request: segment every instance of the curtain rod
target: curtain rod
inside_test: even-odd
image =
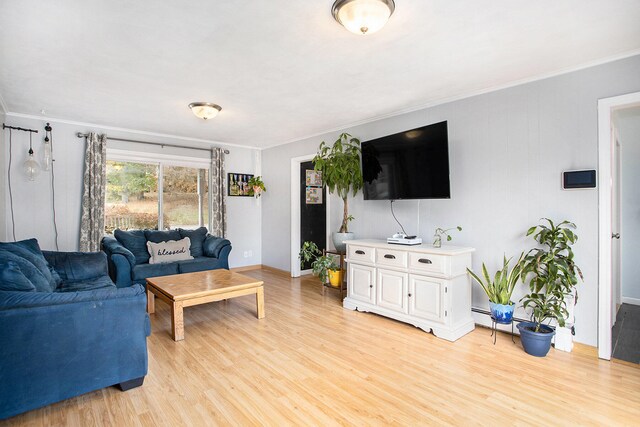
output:
[[[16,127],[7,125],[3,123],[2,128],[5,129],[16,130],[28,132],[33,133],[38,133],[38,130],[29,129],[20,127]]]
[[[136,140],[119,138],[111,137],[107,137],[108,140],[118,141],[125,142],[130,142],[144,144],[155,145],[163,147],[184,148],[188,149],[206,151],[210,152],[212,150],[209,148],[197,147],[185,146],[174,144],[159,143],[155,142]],[[86,138],[90,134],[84,134],[80,132],[77,132],[76,135],[79,138]],[[229,154],[230,152],[227,148],[224,151],[225,154]]]

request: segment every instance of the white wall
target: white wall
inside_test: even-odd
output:
[[[597,164],[597,99],[640,90],[640,55],[623,60],[437,106],[403,115],[345,129],[362,141],[445,120],[449,123],[452,199],[445,200],[399,201],[393,206],[408,233],[415,233],[429,241],[436,227],[462,226],[464,231],[454,234],[454,244],[475,247],[474,269],[479,269],[483,260],[491,270],[498,267],[503,254],[516,255],[533,245],[524,236],[528,227],[537,223],[540,217],[573,220],[578,226],[579,241],[575,247],[577,262],[584,272],[585,282],[580,285],[580,298],[576,310],[576,341],[592,345],[597,345],[597,312],[598,190],[562,191],[560,179],[561,172],[568,169],[595,168]],[[314,153],[321,141],[335,141],[338,131],[263,151],[263,174],[270,187],[263,208],[263,264],[290,270],[290,187],[288,171],[291,157]],[[351,228],[361,238],[385,238],[398,229],[389,211],[389,201],[364,201],[360,193],[350,204],[355,219]],[[334,197],[331,227],[336,230],[339,225],[341,202]],[[487,298],[474,284],[473,305],[487,308]],[[525,292],[522,284],[514,295],[517,299]]]
[[[616,122],[621,150],[621,230],[621,290],[622,302],[633,302],[640,305],[640,262],[638,262],[638,254],[640,254],[640,190],[640,136],[640,106],[620,111],[616,114]]]
[[[178,144],[182,143],[177,140],[82,126],[52,122],[54,146],[57,218],[60,250],[67,251],[77,250],[78,246],[82,188],[84,140],[76,137],[76,132],[97,131],[115,137]],[[21,171],[21,165],[26,158],[29,140],[26,132],[14,132],[13,145],[12,190],[14,202],[16,240],[37,237],[43,249],[55,249],[54,240],[50,176],[44,171],[31,183]],[[231,267],[261,264],[261,206],[251,198],[229,198],[228,203],[228,230],[227,237],[232,243],[233,249],[229,259]],[[252,173],[259,165],[256,150],[229,146],[230,154],[225,157],[227,171]],[[32,140],[39,161],[42,151],[43,129],[47,121],[8,115],[4,121],[10,125],[36,129],[41,132]],[[116,148],[178,155],[201,156],[203,152],[185,149],[160,148],[147,145],[110,142],[109,146]],[[7,228],[6,240],[12,240],[10,219],[8,215],[8,193],[1,198],[6,205],[2,210],[5,219],[1,224]],[[8,143],[2,145],[3,159],[8,155]],[[0,164],[1,174],[6,175],[6,164]],[[246,258],[242,257],[245,251],[251,251],[253,256]],[[188,145],[195,143],[182,142]]]

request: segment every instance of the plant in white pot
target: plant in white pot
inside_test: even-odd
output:
[[[530,278],[529,283],[530,293],[524,296],[521,300],[525,309],[531,310],[531,322],[522,322],[517,325],[521,335],[521,341],[526,352],[534,356],[543,357],[549,352],[551,340],[555,334],[555,330],[543,322],[555,319],[560,327],[564,327],[568,313],[566,302],[569,296],[573,295],[579,278],[583,280],[581,269],[574,263],[574,254],[571,246],[577,241],[578,237],[573,231],[577,226],[569,221],[563,221],[556,225],[549,219],[545,218],[546,224],[531,227],[527,232],[527,236],[533,235],[534,240],[543,248],[534,248],[529,251],[523,260],[522,281]]]
[[[322,171],[323,183],[330,193],[338,195],[343,201],[343,218],[338,232],[332,233],[332,239],[335,247],[339,252],[344,252],[346,248],[345,241],[354,239],[354,233],[348,231],[348,224],[353,218],[348,212],[348,197],[351,192],[354,197],[363,186],[363,179],[360,164],[361,149],[359,140],[346,133],[342,133],[331,147],[323,141],[320,146],[316,155],[313,160],[315,170]]]
[[[468,272],[477,283],[480,284],[489,299],[491,315],[497,323],[508,324],[512,321],[515,304],[510,300],[517,283],[520,279],[523,267],[522,261],[525,254],[521,254],[513,268],[509,271],[509,265],[512,258],[507,259],[505,255],[503,262],[503,269],[497,270],[492,280],[484,263],[482,265],[482,270],[483,278],[480,277],[471,270],[467,268]]]

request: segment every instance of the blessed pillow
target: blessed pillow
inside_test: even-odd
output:
[[[149,241],[147,243],[148,251],[150,255],[149,264],[155,264],[172,262],[177,261],[194,259],[194,257],[190,255],[190,239],[186,237],[180,240],[172,240],[164,242],[156,243]]]

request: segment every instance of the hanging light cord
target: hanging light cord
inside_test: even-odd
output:
[[[15,223],[14,216],[13,201],[12,192],[11,175],[12,153],[12,131],[13,130],[9,129],[9,151],[8,174],[8,184],[10,203],[11,218],[12,226],[12,230],[13,240],[16,241],[15,232]]]
[[[52,132],[52,128],[48,122],[45,127],[45,142],[50,142],[51,166],[51,180],[52,198],[53,220],[54,231],[55,239],[55,243],[56,251],[59,251],[58,239],[58,235],[57,218],[55,200],[56,202],[55,193],[55,175],[54,171],[55,167],[54,150],[53,137]]]

